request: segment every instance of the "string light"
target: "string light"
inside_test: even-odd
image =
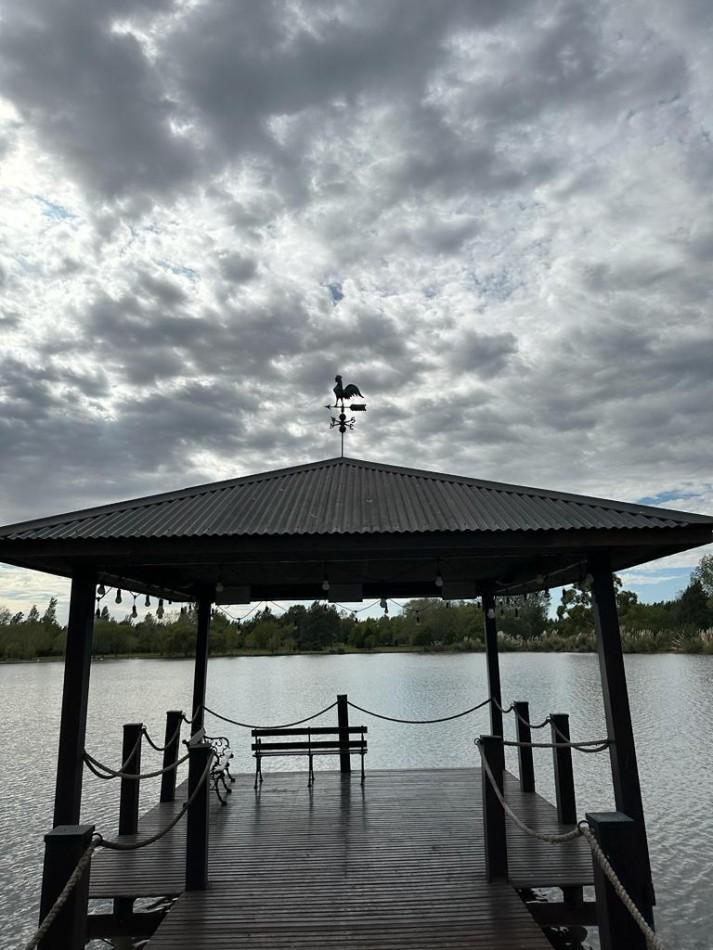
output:
[[[122,593],[121,589],[117,589],[117,591],[115,599],[115,603],[117,604],[121,604],[122,602]]]
[[[325,566],[323,574],[323,580],[321,585],[321,589],[325,592],[328,592],[330,588],[330,584]]]
[[[145,607],[147,607],[147,608],[151,606],[151,603],[149,595],[147,594],[145,598]]]
[[[162,619],[164,615],[164,605],[163,600],[164,599],[160,598],[158,604],[157,612],[156,612],[158,619]]]
[[[100,583],[97,589],[97,593],[99,597],[103,597],[106,595],[106,591],[105,587],[103,583]]]
[[[97,620],[101,619],[101,612],[98,606],[97,606],[95,614],[95,616]]]
[[[488,619],[492,619],[491,620],[496,618],[496,613],[494,608],[490,607],[487,611],[487,615]]]
[[[131,614],[132,619],[136,619],[138,616],[136,604],[136,594],[133,594],[133,602]]]
[[[435,585],[439,589],[443,587],[444,581],[441,573],[440,566],[440,562],[437,562],[437,571],[436,576],[434,581]]]

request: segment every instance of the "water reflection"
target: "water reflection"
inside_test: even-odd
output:
[[[708,856],[713,848],[713,823],[708,806],[713,796],[713,754],[709,735],[713,717],[713,656],[628,656],[627,670],[658,903],[657,918],[662,937],[689,950],[708,948],[713,916],[710,898],[713,876]],[[267,724],[293,720],[333,703],[337,692],[346,692],[359,705],[399,717],[430,718],[470,707],[486,695],[486,667],[481,654],[440,655],[378,654],[373,655],[218,659],[209,663],[209,705],[239,719]],[[34,663],[0,666],[0,687],[8,748],[0,778],[0,833],[5,846],[0,854],[0,945],[13,945],[30,932],[36,915],[43,834],[50,828],[62,678],[62,664]],[[162,743],[166,709],[188,707],[192,691],[192,661],[124,660],[93,665],[87,747],[100,760],[115,764],[121,755],[121,723],[142,720]],[[598,667],[593,655],[505,654],[501,659],[503,700],[527,699],[533,722],[552,712],[568,712],[574,738],[595,738],[606,734]],[[466,718],[438,725],[414,726],[382,722],[352,711],[352,722],[369,726],[367,769],[467,766],[477,763],[473,737],[490,730],[486,708]],[[613,808],[608,755],[577,755],[575,763],[579,812]],[[86,776],[83,818],[112,834],[117,828],[118,786]],[[236,752],[235,771],[253,772],[249,733],[206,716],[208,732],[228,735]],[[538,791],[553,798],[551,752],[534,750]],[[268,770],[302,768],[300,759],[270,759]],[[148,804],[158,799],[158,779],[141,792]],[[508,749],[508,768],[517,771],[517,753]],[[315,761],[316,769],[334,767],[332,760]],[[336,722],[334,710],[325,716],[325,722]],[[515,735],[511,715],[506,728]]]

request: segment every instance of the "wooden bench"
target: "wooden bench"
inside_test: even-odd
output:
[[[367,726],[356,726],[342,730],[338,728],[322,727],[267,729],[252,729],[253,741],[251,748],[256,761],[255,788],[263,781],[261,761],[263,757],[278,756],[307,756],[309,761],[308,786],[314,784],[313,756],[318,755],[339,755],[348,757],[352,754],[359,754],[361,759],[361,782],[364,783],[364,757],[367,752],[366,734]],[[357,735],[358,739],[344,741],[344,731],[350,736]],[[279,740],[265,742],[265,738]],[[343,766],[341,771],[349,771]],[[294,737],[300,737],[297,742]]]

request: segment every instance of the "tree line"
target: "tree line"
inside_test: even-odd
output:
[[[266,607],[241,620],[232,619],[217,607],[214,611],[209,636],[209,649],[212,655],[251,653],[337,652],[390,649],[443,651],[484,649],[482,610],[474,603],[427,599],[409,600],[398,613],[361,619],[359,615],[322,602],[292,606],[279,614]],[[635,592],[624,589],[619,578],[615,579],[623,645],[626,652],[670,652],[713,653],[713,554],[702,558],[687,587],[673,600],[641,604]],[[501,650],[569,651],[586,652],[597,649],[591,594],[586,584],[565,588],[552,616],[548,591],[527,597],[499,598],[496,617]],[[95,620],[93,651],[94,656],[189,656],[193,654],[197,619],[194,606],[187,606],[160,619],[149,611],[141,618],[114,619],[105,605]],[[53,597],[42,615],[34,605],[26,616],[0,607],[0,660],[26,660],[63,656],[67,630],[57,621],[57,600]]]

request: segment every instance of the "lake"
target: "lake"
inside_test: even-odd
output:
[[[713,929],[713,820],[709,806],[713,798],[713,656],[644,655],[626,657],[626,662],[657,899],[656,916],[660,935],[681,950],[710,948]],[[365,654],[353,655],[223,658],[210,660],[207,705],[235,719],[268,724],[297,720],[332,703],[338,691],[365,708],[403,718],[432,718],[466,709],[487,696],[484,654]],[[0,686],[6,750],[0,776],[0,881],[0,946],[11,948],[32,934],[37,914],[44,835],[51,825],[63,666],[60,662],[0,665]],[[93,664],[87,740],[87,751],[112,766],[120,762],[122,722],[143,721],[157,742],[162,744],[166,709],[191,707],[193,660],[136,660],[99,661]],[[501,656],[503,702],[528,699],[533,722],[552,712],[569,712],[572,738],[589,739],[606,735],[597,661],[593,655],[513,653]],[[460,720],[432,726],[400,725],[379,721],[351,711],[352,723],[369,725],[367,769],[471,766],[479,763],[472,739],[490,728],[486,708]],[[574,755],[579,811],[613,809],[608,755]],[[118,785],[85,774],[83,820],[112,835],[117,827]],[[207,732],[228,735],[236,755],[234,771],[253,771],[248,732],[206,716]],[[550,750],[535,750],[538,791],[554,801]],[[158,799],[157,779],[142,791],[147,808]],[[264,770],[303,767],[288,759],[267,761]],[[146,748],[143,769],[160,761],[158,754]],[[516,756],[508,751],[508,767],[516,773]],[[513,734],[512,716],[507,716],[507,729]],[[326,721],[337,721],[333,711]]]

